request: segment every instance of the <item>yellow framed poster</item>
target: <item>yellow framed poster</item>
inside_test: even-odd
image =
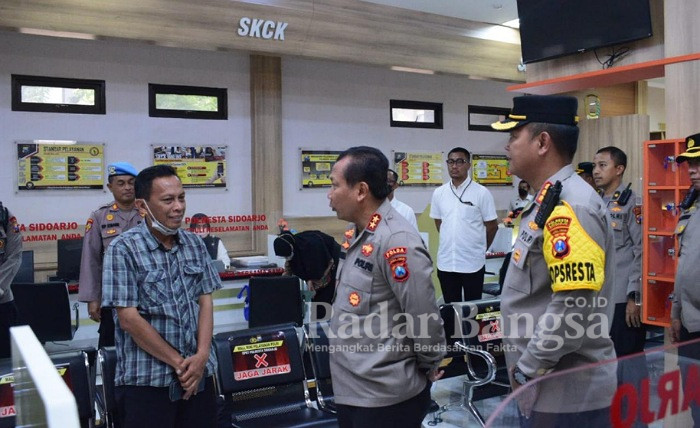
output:
[[[330,179],[330,175],[332,168],[341,152],[342,151],[322,151],[302,150],[300,149],[302,173],[301,175],[302,183],[302,188],[330,187],[331,183]]]
[[[393,152],[393,168],[398,175],[398,181],[400,186],[439,186],[443,184],[443,156],[442,152]]]
[[[483,185],[502,186],[513,186],[513,179],[509,169],[509,161],[505,155],[478,155],[474,154],[471,159],[472,173],[473,180]]]
[[[175,146],[153,145],[153,165],[166,164],[173,166],[184,187],[226,187],[226,173],[227,163],[226,158],[227,146]]]
[[[104,181],[104,143],[83,143],[75,141],[55,140],[17,141],[18,177],[18,190],[53,189],[102,189]]]

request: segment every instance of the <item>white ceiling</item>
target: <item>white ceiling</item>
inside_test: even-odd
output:
[[[423,12],[494,24],[500,24],[518,18],[516,0],[362,0],[369,2]]]

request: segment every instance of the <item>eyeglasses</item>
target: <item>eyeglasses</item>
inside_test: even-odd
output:
[[[465,159],[460,158],[458,159],[447,159],[446,161],[447,165],[455,165],[455,164],[459,166],[463,165],[467,163],[467,160]]]

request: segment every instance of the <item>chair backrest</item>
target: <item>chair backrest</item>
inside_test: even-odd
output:
[[[102,394],[104,402],[104,410],[107,421],[107,426],[112,426],[116,410],[115,388],[116,354],[115,347],[104,347],[99,349],[98,355],[99,364],[101,369],[102,387]]]
[[[469,346],[485,350],[494,355],[503,355],[502,339],[503,335],[502,326],[502,321],[500,309],[500,299],[496,298],[487,298],[487,299],[465,302],[453,303],[462,320],[461,327],[465,342]]]
[[[71,312],[67,286],[66,282],[48,282],[44,283],[18,283],[11,286],[18,312],[18,325],[29,325],[40,342],[68,340],[72,340],[74,332],[71,316]]]
[[[214,338],[214,344],[218,359],[217,378],[220,393],[225,396],[232,395],[234,403],[234,420],[246,420],[265,415],[285,412],[292,408],[300,408],[308,406],[305,385],[305,375],[298,335],[294,324],[283,324],[216,334]]]
[[[316,322],[305,325],[307,341],[307,349],[310,353],[312,366],[315,379],[318,399],[323,407],[324,401],[333,399],[333,393],[330,366],[330,345],[327,333],[330,324],[327,320],[323,322]]]
[[[276,277],[256,277],[250,278],[249,285],[249,327],[253,328],[286,323],[293,323],[298,326],[302,325],[303,319],[301,290],[299,277],[294,276],[280,276]]]
[[[21,261],[20,267],[17,273],[13,279],[11,283],[33,283],[35,275],[34,274],[34,250],[22,250]]]

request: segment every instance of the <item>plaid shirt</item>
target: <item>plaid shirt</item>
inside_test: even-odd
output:
[[[195,355],[197,348],[197,334],[199,311],[198,299],[200,295],[209,294],[221,287],[220,279],[210,262],[210,258],[201,238],[190,232],[179,230],[172,250],[166,250],[150,232],[145,221],[116,238],[109,247],[104,258],[102,307],[136,307],[140,315],[172,346],[184,357]],[[154,357],[139,347],[130,335],[120,328],[115,312],[115,341],[117,356],[115,384],[160,387],[167,387],[175,377],[173,368]],[[216,365],[215,355],[211,351],[206,367],[208,376],[214,374]]]

